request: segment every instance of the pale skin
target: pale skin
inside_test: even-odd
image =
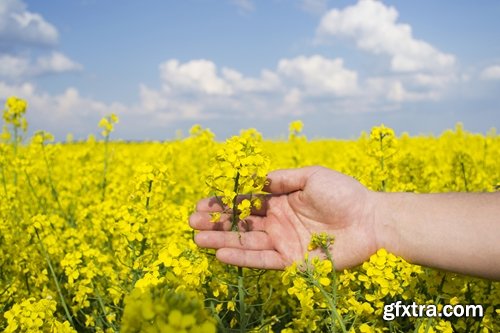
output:
[[[242,233],[232,232],[229,214],[222,214],[221,221],[216,223],[210,222],[212,212],[222,212],[222,208],[216,199],[210,198],[199,201],[196,210],[190,217],[190,227],[201,231],[195,236],[195,242],[201,247],[217,249],[216,256],[222,262],[239,266],[266,269],[283,269],[296,261],[302,261],[313,233],[327,232],[335,237],[334,245],[330,248],[336,269],[341,270],[359,265],[382,247],[412,263],[468,275],[500,281],[500,193],[461,193],[425,194],[372,192],[351,177],[324,167],[315,166],[304,168],[279,170],[268,173],[269,185],[264,189],[271,194],[265,197],[262,209],[253,212],[246,222],[241,224]]]

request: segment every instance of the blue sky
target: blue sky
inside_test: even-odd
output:
[[[461,121],[468,130],[485,133],[489,128],[500,126],[500,1],[408,1],[260,0],[124,0],[120,1],[102,0],[0,0],[0,101],[13,94],[29,101],[28,119],[31,131],[44,128],[63,140],[69,131],[79,138],[98,132],[97,123],[102,116],[114,111],[121,118],[113,137],[133,140],[174,138],[177,129],[186,132],[194,124],[198,123],[213,130],[219,139],[238,133],[240,129],[254,127],[270,138],[285,137],[289,121],[303,119],[308,137],[353,138],[381,123],[411,134],[437,134]]]

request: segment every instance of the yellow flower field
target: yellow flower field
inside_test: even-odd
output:
[[[7,332],[351,332],[499,332],[500,283],[447,273],[410,264],[382,249],[360,267],[335,273],[332,261],[314,259],[305,271],[294,264],[283,272],[239,268],[219,263],[214,256],[214,251],[198,248],[193,241],[194,232],[187,223],[198,199],[215,194],[228,206],[238,208],[235,222],[248,216],[251,207],[258,207],[260,201],[252,199],[236,204],[235,195],[261,192],[268,170],[309,165],[322,165],[351,175],[372,190],[421,192],[496,191],[500,186],[500,137],[493,130],[487,135],[470,134],[459,125],[437,137],[397,135],[385,126],[376,127],[356,140],[307,140],[302,134],[302,122],[292,122],[285,140],[265,141],[256,130],[248,130],[226,142],[218,142],[211,130],[193,126],[188,137],[164,142],[126,143],[112,140],[113,128],[120,125],[114,114],[99,122],[102,137],[75,142],[53,142],[51,134],[41,131],[27,138],[26,101],[12,97],[7,100],[3,114],[4,127],[0,143],[0,330]],[[479,318],[397,318],[389,322],[382,318],[384,304],[398,301],[425,304],[482,304],[485,316]],[[310,246],[323,246],[328,239],[319,235]]]

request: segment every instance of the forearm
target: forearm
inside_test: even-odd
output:
[[[460,273],[484,277],[500,281],[500,193],[457,193],[435,194],[387,193],[375,193],[376,208],[375,213],[376,235],[378,247],[382,247],[412,263]]]

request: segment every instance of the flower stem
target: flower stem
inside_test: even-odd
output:
[[[245,293],[243,268],[238,266],[238,306],[239,316],[240,332],[246,332],[246,328],[248,319],[246,315]],[[238,225],[239,222],[238,217],[237,205],[239,186],[239,182],[240,174],[238,171],[234,179],[234,186],[233,190],[236,195],[233,199],[232,206],[232,215],[231,217],[232,231],[236,231],[240,232]]]
[[[75,227],[74,221],[68,215],[64,210],[60,201],[58,192],[53,181],[52,174],[52,169],[47,156],[44,143],[42,143],[42,151],[44,159],[45,164],[47,169],[47,173],[48,177],[49,185],[51,189],[51,193],[53,197],[56,202],[59,209],[61,213],[65,218],[68,223],[69,223],[71,227]]]
[[[14,128],[14,162],[17,158],[18,144],[19,138],[18,129],[15,125]],[[14,185],[17,185],[17,172],[15,167],[14,170]]]
[[[105,199],[107,182],[106,175],[107,175],[108,163],[108,157],[109,153],[108,152],[109,138],[109,134],[105,136],[104,151],[104,157],[103,176],[101,185],[102,187],[102,201],[106,200]]]
[[[247,320],[246,312],[245,295],[244,280],[243,269],[242,267],[238,267],[238,297],[239,309],[240,332],[246,332]]]
[[[2,178],[3,187],[6,199],[8,197],[8,193],[6,183],[4,167],[2,166],[0,166],[1,170]]]
[[[234,188],[233,190],[236,195],[233,199],[232,206],[231,230],[234,231],[238,231],[239,233],[238,222],[237,202],[238,198],[239,182],[240,173],[238,171],[234,179]]]
[[[152,190],[153,180],[150,180],[148,184],[148,191],[145,206],[146,211],[149,211],[151,195]],[[145,236],[144,237],[141,242],[141,247],[139,257],[143,255],[145,250],[147,239]],[[146,224],[148,222],[148,218],[146,217],[144,220],[144,224]]]
[[[330,250],[330,246],[334,244],[329,241],[323,249],[326,255],[328,260],[332,263],[332,270],[330,276],[331,281],[332,285],[333,300],[330,296],[322,286],[320,283],[315,282],[323,295],[327,300],[329,304],[331,310],[332,320],[332,328],[336,319],[341,327],[342,332],[347,332],[341,316],[338,312],[336,306],[338,302],[337,297],[337,278],[334,261]]]
[[[42,250],[43,255],[45,258],[53,279],[58,293],[61,301],[61,304],[65,312],[67,318],[71,325],[71,326],[75,327],[68,307],[65,300],[59,283],[53,267],[50,258],[47,253],[44,246],[38,233],[39,232],[35,230],[38,240]]]

